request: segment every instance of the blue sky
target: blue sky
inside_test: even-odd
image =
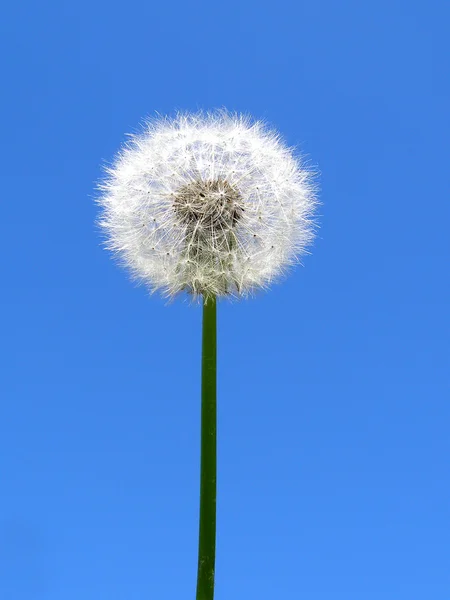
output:
[[[216,600],[280,599],[337,600],[448,600],[450,592],[449,560],[449,298],[449,47],[444,38],[450,13],[445,2],[390,1],[240,2],[215,3],[81,2],[9,3],[3,10],[0,39],[2,68],[0,175],[2,206],[0,257],[2,272],[0,450],[0,597],[6,600],[168,600],[194,597],[197,553],[200,340],[201,310],[181,300],[170,305],[131,283],[100,246],[93,196],[102,165],[147,115],[225,106],[267,120],[319,168],[321,190],[320,233],[311,255],[284,283],[250,301],[219,305],[219,477]]]

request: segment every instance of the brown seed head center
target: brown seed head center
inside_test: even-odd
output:
[[[241,197],[238,191],[225,180],[216,179],[205,181],[199,180],[182,186],[176,194],[174,201],[174,209],[183,224],[193,228],[199,226],[203,229],[212,230],[211,233],[224,232],[233,228],[242,215],[243,210]]]

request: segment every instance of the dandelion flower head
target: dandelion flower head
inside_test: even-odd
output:
[[[262,123],[243,116],[222,111],[208,113],[178,114],[173,118],[157,118],[147,122],[142,133],[133,136],[118,154],[100,187],[101,193],[98,201],[102,209],[100,224],[106,233],[107,247],[116,253],[137,279],[144,281],[152,291],[160,290],[170,298],[183,291],[197,296],[245,296],[260,288],[266,288],[300,258],[312,241],[314,232],[314,210],[316,203],[312,174],[280,139],[279,135],[269,129]]]

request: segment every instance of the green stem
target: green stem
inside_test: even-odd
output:
[[[216,389],[216,297],[207,297],[203,302],[202,364],[201,413],[201,454],[199,544],[197,590],[196,600],[213,600],[214,594],[216,525],[216,426],[217,422]]]

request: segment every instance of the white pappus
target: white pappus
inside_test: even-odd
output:
[[[244,296],[258,289],[267,287],[303,254],[313,239],[315,226],[313,218],[316,201],[313,175],[280,139],[279,135],[270,130],[262,123],[240,115],[221,110],[208,113],[179,113],[173,118],[156,118],[147,122],[143,132],[133,137],[120,151],[99,187],[101,191],[98,201],[102,209],[99,222],[106,234],[108,248],[116,253],[137,279],[147,284],[152,291],[160,290],[170,298],[183,291],[197,296]]]

